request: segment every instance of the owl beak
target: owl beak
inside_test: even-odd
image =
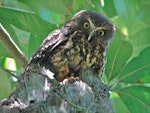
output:
[[[97,30],[103,29],[104,28],[100,28],[98,27],[99,28],[94,28],[92,29],[88,38],[88,41],[90,41],[92,37],[95,33]]]
[[[90,41],[92,37],[93,33],[94,35],[94,31],[93,29],[90,33],[89,38],[88,36],[88,41]]]
[[[91,29],[88,39],[88,41],[90,41],[92,37],[96,30],[95,26],[94,25],[91,20],[92,19],[87,19],[89,22],[91,27],[90,31]]]

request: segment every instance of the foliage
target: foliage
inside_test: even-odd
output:
[[[150,76],[150,59],[149,61],[150,53],[150,21],[149,23],[150,17],[149,11],[150,9],[150,0],[85,0],[0,0],[0,21],[12,38],[15,43],[25,55],[28,60],[33,53],[40,45],[45,37],[53,30],[62,26],[72,15],[80,10],[85,9],[94,10],[103,14],[110,18],[116,26],[116,32],[113,40],[108,51],[106,68],[105,71],[106,76],[102,79],[108,84],[112,92],[112,98],[115,110],[115,113],[150,113]],[[0,68],[0,99],[7,97],[14,88],[15,82],[10,75],[3,70],[4,68],[12,72],[18,76],[20,75],[23,69],[16,61],[15,64],[16,69],[12,69],[11,64],[7,64],[9,58],[14,58],[7,50],[2,42],[0,42],[0,66],[3,68]]]

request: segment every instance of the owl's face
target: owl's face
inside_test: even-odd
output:
[[[72,30],[75,31],[79,31],[85,34],[86,39],[90,42],[95,41],[96,41],[98,37],[98,41],[99,40],[103,43],[107,43],[112,40],[114,32],[114,26],[107,18],[100,14],[96,12],[92,11],[83,10],[74,15],[70,21],[70,22],[67,23],[66,26],[71,26]]]

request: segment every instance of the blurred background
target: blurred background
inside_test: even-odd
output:
[[[93,10],[99,12],[107,17],[115,24],[116,28],[114,39],[111,44],[107,56],[107,61],[105,69],[105,73],[103,77],[103,82],[109,86],[110,88],[111,97],[115,111],[115,113],[150,113],[150,12],[150,0],[0,0],[0,23],[5,29],[9,34],[11,38],[10,38],[4,42],[2,34],[0,37],[0,100],[8,97],[15,88],[17,81],[13,75],[20,76],[24,69],[25,65],[32,55],[39,47],[45,37],[51,32],[56,29],[60,28],[77,12],[84,9]],[[17,49],[8,48],[9,44],[9,40]],[[13,54],[11,53],[14,51],[21,53],[15,57],[15,53]],[[21,58],[25,58],[27,60],[22,60]]]

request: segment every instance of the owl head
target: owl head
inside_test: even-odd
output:
[[[113,38],[115,28],[114,26],[106,17],[99,13],[94,11],[85,10],[81,10],[81,11],[75,14],[72,18],[65,26],[66,28],[70,28],[69,29],[68,31],[72,32],[73,34],[73,32],[78,31],[84,34],[85,34],[85,36],[87,40],[93,42],[91,41],[95,41],[99,40],[100,42],[106,44],[104,43],[109,43]]]

